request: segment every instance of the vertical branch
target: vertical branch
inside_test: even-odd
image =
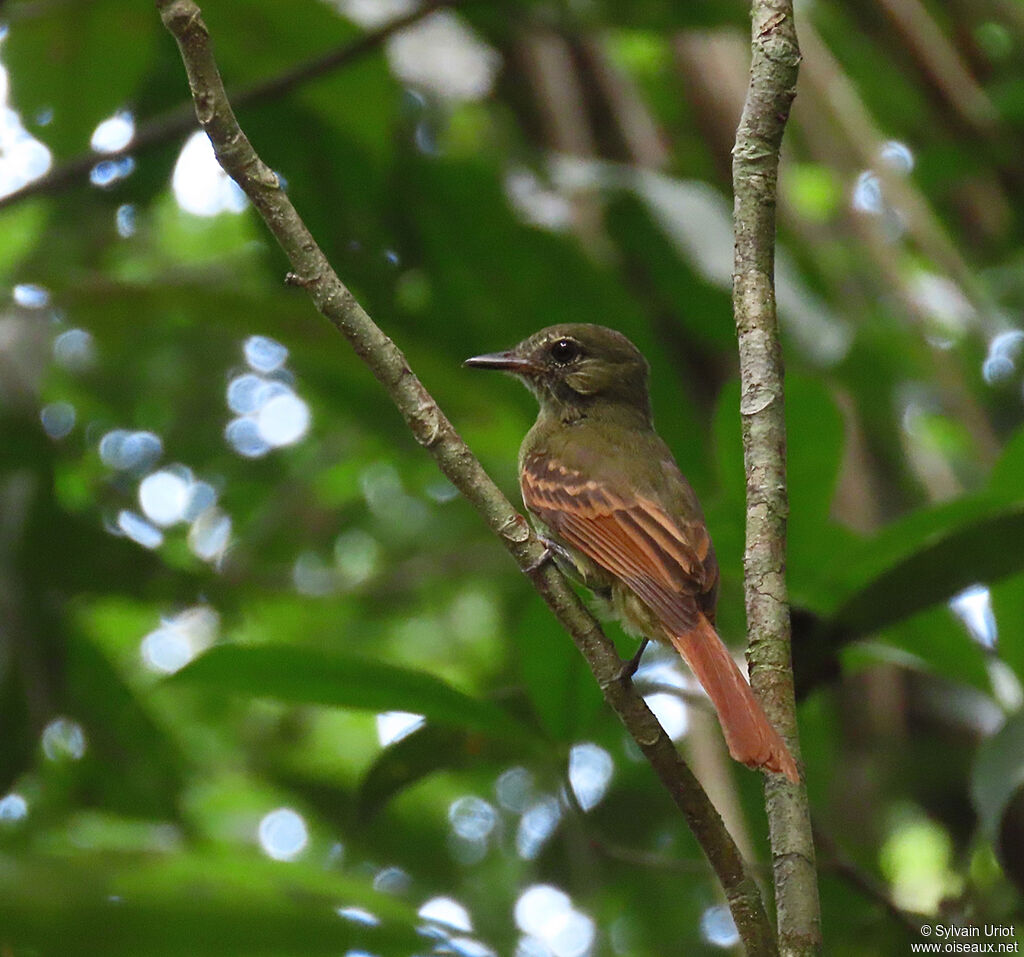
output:
[[[800,57],[791,0],[752,0],[752,61],[749,87],[736,138],[733,163],[735,248],[733,298],[741,371],[741,413],[747,488],[745,587],[752,683],[768,715],[799,757],[790,646],[789,613],[785,576],[785,537],[788,508],[785,468],[785,433],[782,362],[774,289],[775,212],[779,151],[795,88]],[[806,790],[775,775],[765,785],[771,839],[781,954],[801,957],[821,951],[819,907],[813,844]]]

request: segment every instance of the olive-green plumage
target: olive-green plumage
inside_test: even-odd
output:
[[[796,765],[784,742],[769,722],[713,626],[718,588],[718,567],[697,498],[653,426],[648,387],[648,363],[624,335],[596,324],[564,324],[543,329],[507,352],[474,357],[466,365],[511,371],[537,396],[541,411],[520,448],[519,469],[524,502],[562,569],[591,588],[630,632],[672,644],[686,660],[716,705],[731,753],[739,761],[797,778]]]

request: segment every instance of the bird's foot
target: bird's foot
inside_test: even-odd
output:
[[[530,575],[535,573],[549,561],[560,558],[571,563],[571,560],[563,546],[559,544],[552,539],[544,536],[538,536],[539,540],[544,547],[544,550],[538,558],[523,569],[525,574]]]
[[[545,547],[543,551],[539,557],[528,565],[523,567],[524,574],[528,575],[532,575],[542,568],[545,564],[553,558],[554,554],[550,548]]]
[[[556,545],[554,541],[543,536],[537,536],[544,547],[543,551],[539,557],[528,565],[523,568],[524,573],[528,575],[534,574],[548,562],[552,560],[555,556]]]
[[[639,667],[644,652],[649,642],[649,638],[644,638],[634,656],[623,663],[617,679],[621,682],[631,681]]]

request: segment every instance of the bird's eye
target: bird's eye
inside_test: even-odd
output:
[[[580,348],[577,342],[572,339],[566,338],[562,338],[552,343],[549,350],[550,354],[555,361],[560,364],[566,364],[572,361],[580,355]]]

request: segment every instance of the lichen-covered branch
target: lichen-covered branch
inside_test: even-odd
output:
[[[274,172],[261,161],[235,119],[213,58],[208,33],[193,0],[157,0],[163,22],[177,42],[183,58],[199,122],[209,136],[221,165],[246,193],[289,258],[293,270],[289,281],[306,289],[318,310],[336,326],[378,379],[407,422],[418,442],[428,449],[443,472],[477,510],[524,570],[584,655],[610,706],[615,710],[684,815],[722,885],[748,954],[767,957],[778,953],[773,932],[758,889],[718,813],[631,682],[619,680],[621,663],[612,644],[551,562],[537,563],[544,551],[523,517],[518,514],[480,465],[409,366],[402,352],[372,321],[341,282],[285,194]]]
[[[795,90],[800,57],[791,0],[752,0],[752,57],[750,83],[736,138],[733,163],[735,248],[733,298],[741,371],[741,415],[746,474],[747,508],[745,579],[751,681],[770,719],[786,738],[799,759],[785,570],[786,525],[788,510],[785,465],[786,445],[782,361],[774,288],[775,208],[780,147]],[[774,775],[766,783],[781,954],[801,957],[818,953],[821,946],[819,905],[814,852],[806,788]]]

